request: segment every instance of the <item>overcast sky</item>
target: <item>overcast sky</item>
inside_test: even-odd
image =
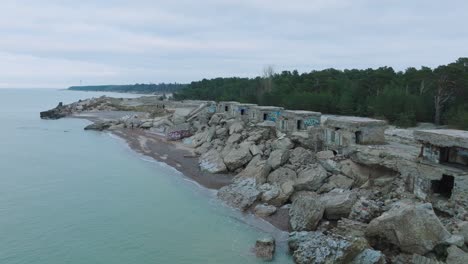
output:
[[[468,56],[468,1],[416,0],[177,0],[168,1],[150,0],[29,0],[0,0],[0,88],[24,87],[63,88],[71,85],[86,84],[115,84],[161,82],[188,82],[205,78],[236,76],[252,77],[260,74],[264,65],[273,65],[276,71],[297,69],[302,72],[327,68],[366,68],[388,65],[400,71],[410,66],[433,66],[450,63],[459,57]]]

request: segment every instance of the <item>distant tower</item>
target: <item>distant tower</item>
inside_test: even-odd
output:
[[[82,80],[80,80],[80,86],[82,86]]]

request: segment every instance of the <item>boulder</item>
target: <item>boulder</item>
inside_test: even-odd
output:
[[[345,191],[338,189],[336,189],[331,192],[321,195],[320,198],[321,202],[325,205],[325,211],[324,215],[326,219],[333,220],[338,220],[342,218],[346,218],[350,215],[351,210],[357,199],[357,193],[350,191]]]
[[[279,187],[275,185],[272,185],[268,183],[265,183],[258,188],[261,192],[261,200],[264,202],[268,202],[279,196],[280,192],[281,192]]]
[[[329,159],[324,160],[320,159],[318,159],[318,162],[329,172],[333,174],[337,174],[341,173],[341,171],[339,167],[338,163],[333,160]]]
[[[223,137],[227,135],[228,131],[226,128],[222,127],[215,130],[217,131],[215,133],[217,137]]]
[[[352,264],[386,264],[385,255],[383,255],[381,251],[379,251],[371,249],[366,249],[363,251],[355,257],[351,263]]]
[[[302,231],[300,232],[294,232],[290,233],[288,241],[289,248],[293,253],[293,258],[295,263],[302,264],[332,264],[343,264],[350,263],[363,251],[367,248],[367,242],[361,238],[352,238],[344,237],[330,233],[331,234],[326,235],[321,232],[310,232]]]
[[[213,114],[208,124],[211,126],[214,126],[219,124],[222,119],[222,115],[221,115],[217,113]]]
[[[350,213],[349,218],[353,220],[359,221],[364,223],[368,223],[373,219],[379,216],[382,212],[383,203],[361,197],[353,206]]]
[[[209,132],[210,131],[206,130],[192,136],[191,139],[191,146],[194,148],[196,148],[200,146],[206,142],[207,142],[208,136],[209,136]]]
[[[464,221],[466,222],[462,222],[460,225],[459,231],[460,235],[464,237],[464,240],[467,245],[468,243],[468,222]]]
[[[267,181],[272,184],[276,184],[280,185],[285,182],[290,181],[295,182],[297,179],[297,174],[292,170],[288,168],[282,167],[280,167],[269,174]]]
[[[104,122],[100,121],[89,125],[84,128],[84,130],[91,130],[102,131],[111,127],[112,124],[109,122]]]
[[[320,188],[319,193],[329,192],[330,191],[337,188],[339,189],[348,190],[353,186],[354,180],[343,175],[339,174],[336,174],[327,179],[329,180]]]
[[[219,173],[227,171],[227,168],[223,161],[223,160],[219,152],[215,149],[211,149],[211,150],[201,155],[199,159],[199,165],[201,169],[202,170],[207,171],[211,173]]]
[[[242,137],[240,134],[235,133],[235,134],[230,135],[228,139],[227,140],[227,144],[233,144],[237,143],[241,141]]]
[[[290,164],[303,165],[311,162],[313,157],[312,154],[312,152],[302,147],[298,147],[290,151],[289,160]]]
[[[455,246],[450,246],[447,250],[448,255],[446,261],[447,264],[464,264],[468,263],[468,253],[465,252],[459,248]]]
[[[279,207],[280,206],[284,205],[289,199],[291,195],[292,195],[294,191],[294,186],[293,188],[294,182],[292,181],[286,181],[279,186],[279,194],[274,198],[269,201],[269,204],[271,204]]]
[[[140,126],[140,128],[144,129],[148,129],[152,127],[153,127],[153,122],[151,121],[145,121],[147,122],[143,122]]]
[[[212,144],[210,142],[206,142],[204,143],[199,147],[194,150],[195,153],[199,155],[201,155],[208,152],[212,147]]]
[[[433,211],[431,204],[415,204],[411,202],[402,201],[397,203],[388,211],[371,221],[366,231],[366,238],[367,236],[373,245],[379,243],[383,240],[400,248],[403,252],[412,253],[423,255],[434,249],[434,247],[450,237],[450,233],[447,231]]]
[[[271,261],[273,259],[275,251],[275,242],[274,238],[270,237],[267,238],[257,239],[255,246],[255,253],[257,258],[260,258],[267,261]]]
[[[274,169],[276,169],[287,162],[289,157],[289,151],[281,149],[277,149],[277,150],[272,151],[268,159],[268,164]]]
[[[316,153],[316,158],[322,160],[331,159],[335,157],[335,153],[334,155],[333,151],[327,150],[325,151],[321,151]]]
[[[255,206],[254,211],[255,215],[256,215],[260,217],[264,217],[269,216],[273,214],[277,211],[277,208],[275,206],[264,204],[259,204]]]
[[[174,113],[173,114],[172,118],[172,122],[176,125],[183,123],[185,123],[187,118],[193,109],[189,108],[176,108]]]
[[[231,135],[235,133],[240,133],[244,130],[244,126],[242,122],[235,122],[231,124],[229,128],[229,134]]]
[[[252,204],[256,202],[260,194],[260,193],[256,188],[256,184],[255,179],[251,178],[244,178],[237,180],[233,183],[227,186],[222,187],[218,192],[217,196],[227,204],[231,206],[239,209],[243,211],[247,210]]]
[[[300,172],[299,173],[297,179],[296,179],[294,188],[297,190],[312,191],[317,191],[324,183],[327,178],[328,178],[328,174],[322,166],[318,164],[312,164],[306,169]]]
[[[263,153],[257,145],[251,145],[249,151],[250,149],[251,154],[254,156],[258,155],[262,155]]]
[[[256,179],[256,183],[258,184],[262,184],[266,182],[268,176],[271,170],[271,168],[267,162],[266,160],[262,160],[260,156],[254,156],[243,171],[236,175],[236,178],[246,178],[248,177]]]
[[[224,158],[224,162],[227,167],[230,171],[234,171],[248,163],[252,159],[252,155],[250,153],[249,147],[247,146],[240,146],[239,148],[235,148],[230,151]]]
[[[272,144],[272,148],[275,150],[280,150],[278,149],[284,150],[288,150],[293,148],[294,147],[294,143],[289,138],[285,137],[283,137],[283,138],[275,140]]]
[[[61,101],[56,108],[46,111],[40,112],[40,118],[43,119],[59,119],[65,117],[69,114],[71,114],[71,112],[67,111],[67,108],[63,106],[63,104]]]
[[[336,227],[333,228],[331,232],[335,234],[341,235],[344,236],[361,237],[365,237],[365,231],[367,227],[367,224],[353,220],[345,218],[341,218],[343,219],[337,221]]]
[[[294,199],[289,211],[290,219],[290,224],[293,230],[298,231],[315,231],[319,222],[322,218],[325,209],[317,194],[311,192],[299,195]]]

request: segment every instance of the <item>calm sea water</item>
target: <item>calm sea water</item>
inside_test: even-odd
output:
[[[18,90],[0,89],[0,264],[20,264],[131,263],[173,264],[212,263],[262,263],[250,253],[255,241],[272,227],[260,221],[242,218],[239,213],[224,206],[210,192],[189,181],[173,169],[135,154],[123,141],[105,133],[85,132],[82,128],[89,122],[76,119],[63,119],[55,121],[39,120],[39,111],[55,107],[60,100],[66,103],[103,94],[52,90]],[[274,263],[293,263],[282,248],[276,258]]]

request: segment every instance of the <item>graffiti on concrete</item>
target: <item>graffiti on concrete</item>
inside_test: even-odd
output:
[[[279,111],[275,112],[269,112],[265,114],[267,114],[266,119],[267,121],[271,121],[276,122],[277,119],[281,116],[281,112]]]
[[[215,113],[216,111],[216,105],[211,105],[209,106],[208,107],[208,111],[207,109],[208,113]]]
[[[168,133],[167,136],[168,139],[173,141],[180,140],[184,138],[186,138],[192,136],[192,133],[188,130],[176,130],[178,131],[173,131]]]
[[[320,121],[317,119],[313,118],[309,118],[309,119],[304,120],[304,126],[307,127],[313,127],[318,126],[320,125]]]

